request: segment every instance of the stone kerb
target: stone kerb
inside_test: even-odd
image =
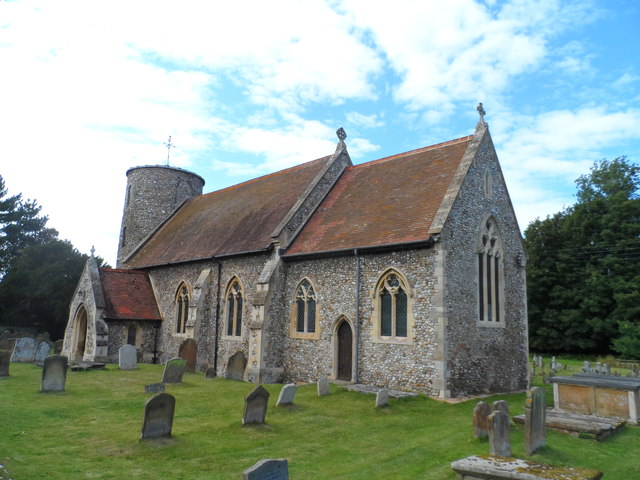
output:
[[[492,413],[491,408],[485,401],[480,401],[474,409],[473,414],[473,432],[475,438],[487,438],[490,430],[490,426],[489,417]]]
[[[12,362],[26,362],[30,363],[34,360],[36,345],[36,341],[32,338],[28,337],[24,337],[16,340],[14,347],[13,352],[11,359]]]
[[[170,437],[171,435],[175,409],[175,397],[167,393],[160,393],[150,399],[145,403],[144,416],[141,436],[142,440],[166,437]]]
[[[137,369],[137,348],[133,345],[128,344],[123,346],[119,349],[119,368],[122,370],[128,370]]]
[[[242,480],[288,480],[288,461],[285,459],[265,459],[258,462],[251,467],[243,471],[242,476]]]
[[[176,357],[167,361],[164,368],[162,382],[160,383],[181,383],[183,378],[186,362],[183,358]]]
[[[294,398],[297,390],[297,385],[292,383],[284,385],[280,392],[276,405],[276,407],[293,405]]]
[[[489,431],[490,454],[506,457],[510,457],[512,454],[510,439],[510,420],[509,416],[500,410],[495,410],[489,417],[491,428]]]
[[[245,398],[244,410],[242,420],[242,425],[255,424],[260,424],[265,423],[268,401],[270,394],[261,384],[248,395]]]
[[[532,455],[540,448],[546,446],[545,425],[546,419],[545,398],[545,394],[543,389],[539,387],[534,387],[528,391],[525,403],[525,451],[528,455]]]
[[[41,392],[57,392],[64,391],[66,380],[66,374],[68,362],[67,356],[55,355],[46,358],[44,361],[41,386]]]

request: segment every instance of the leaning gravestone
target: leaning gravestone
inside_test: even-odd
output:
[[[37,363],[43,362],[48,357],[50,353],[51,347],[49,343],[44,341],[39,343],[34,353],[34,362],[39,362]]]
[[[387,405],[389,400],[389,390],[385,388],[381,388],[377,393],[376,395],[376,399],[375,406],[376,408],[380,408]]]
[[[525,404],[525,451],[528,455],[532,455],[540,448],[546,445],[545,430],[546,413],[545,406],[545,393],[543,389],[539,387],[534,387],[528,391]]]
[[[137,351],[136,346],[129,344],[122,346],[119,350],[119,369],[126,370],[137,369]]]
[[[175,409],[175,397],[167,393],[160,393],[150,399],[145,403],[145,407],[141,438],[143,439],[151,439],[171,436],[172,427]]]
[[[18,339],[15,343],[12,356],[11,361],[16,362],[33,362],[34,357],[35,353],[36,344],[35,340],[29,337],[24,337]]]
[[[191,372],[195,372],[196,367],[197,357],[198,348],[196,340],[192,338],[187,338],[189,339],[184,340],[180,346],[178,356],[186,361],[186,371]]]
[[[242,420],[242,425],[253,424],[260,424],[265,423],[268,401],[270,394],[265,388],[260,385],[245,397],[245,402]]]
[[[284,385],[280,392],[276,405],[276,407],[284,406],[288,406],[293,404],[293,402],[297,388],[296,384],[291,383]]]
[[[244,470],[242,474],[242,480],[288,480],[288,461],[285,459],[265,459],[258,462],[248,469]]]
[[[162,383],[181,383],[184,373],[186,363],[184,359],[177,357],[171,359],[166,362],[163,374]]]
[[[329,384],[326,378],[322,378],[317,382],[317,386],[318,396],[322,396],[327,395],[330,393],[329,386]]]
[[[9,376],[11,353],[9,350],[0,349],[0,377],[4,377]]]
[[[244,373],[246,368],[247,362],[245,355],[239,351],[230,357],[225,374],[226,379],[238,380],[242,381],[244,378]]]
[[[490,428],[489,416],[491,415],[491,407],[484,401],[480,401],[474,409],[473,414],[473,432],[475,438],[487,438],[489,434]]]
[[[510,419],[504,412],[497,410],[492,413],[489,417],[491,428],[489,431],[490,454],[506,457],[510,457],[512,454],[510,440]]]
[[[68,359],[66,356],[58,355],[53,355],[45,359],[43,368],[41,388],[41,392],[55,392],[64,391],[65,388]]]

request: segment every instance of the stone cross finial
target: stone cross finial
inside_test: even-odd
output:
[[[345,131],[341,126],[336,132],[337,136],[338,136],[339,140],[344,141],[347,137],[347,135]]]
[[[94,257],[95,252],[95,248],[93,245],[90,251],[91,257]]]
[[[171,148],[173,148],[176,146],[172,143],[171,138],[173,137],[169,136],[168,139],[168,141],[163,144],[167,147],[168,152],[167,153],[167,166],[169,166],[169,162],[170,152]]]
[[[483,122],[484,120],[484,116],[486,113],[483,107],[483,104],[480,102],[477,107],[477,110],[480,116],[480,118]]]

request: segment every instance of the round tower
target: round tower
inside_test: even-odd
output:
[[[156,165],[135,167],[127,170],[127,184],[117,261],[118,266],[124,264],[126,259],[147,236],[151,233],[188,198],[202,195],[203,187],[205,183],[204,179],[198,175],[182,169],[173,167]]]

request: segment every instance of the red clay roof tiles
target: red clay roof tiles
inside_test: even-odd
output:
[[[133,320],[161,320],[152,287],[146,272],[129,270],[100,268],[99,272],[105,300],[105,318],[110,319]]]

